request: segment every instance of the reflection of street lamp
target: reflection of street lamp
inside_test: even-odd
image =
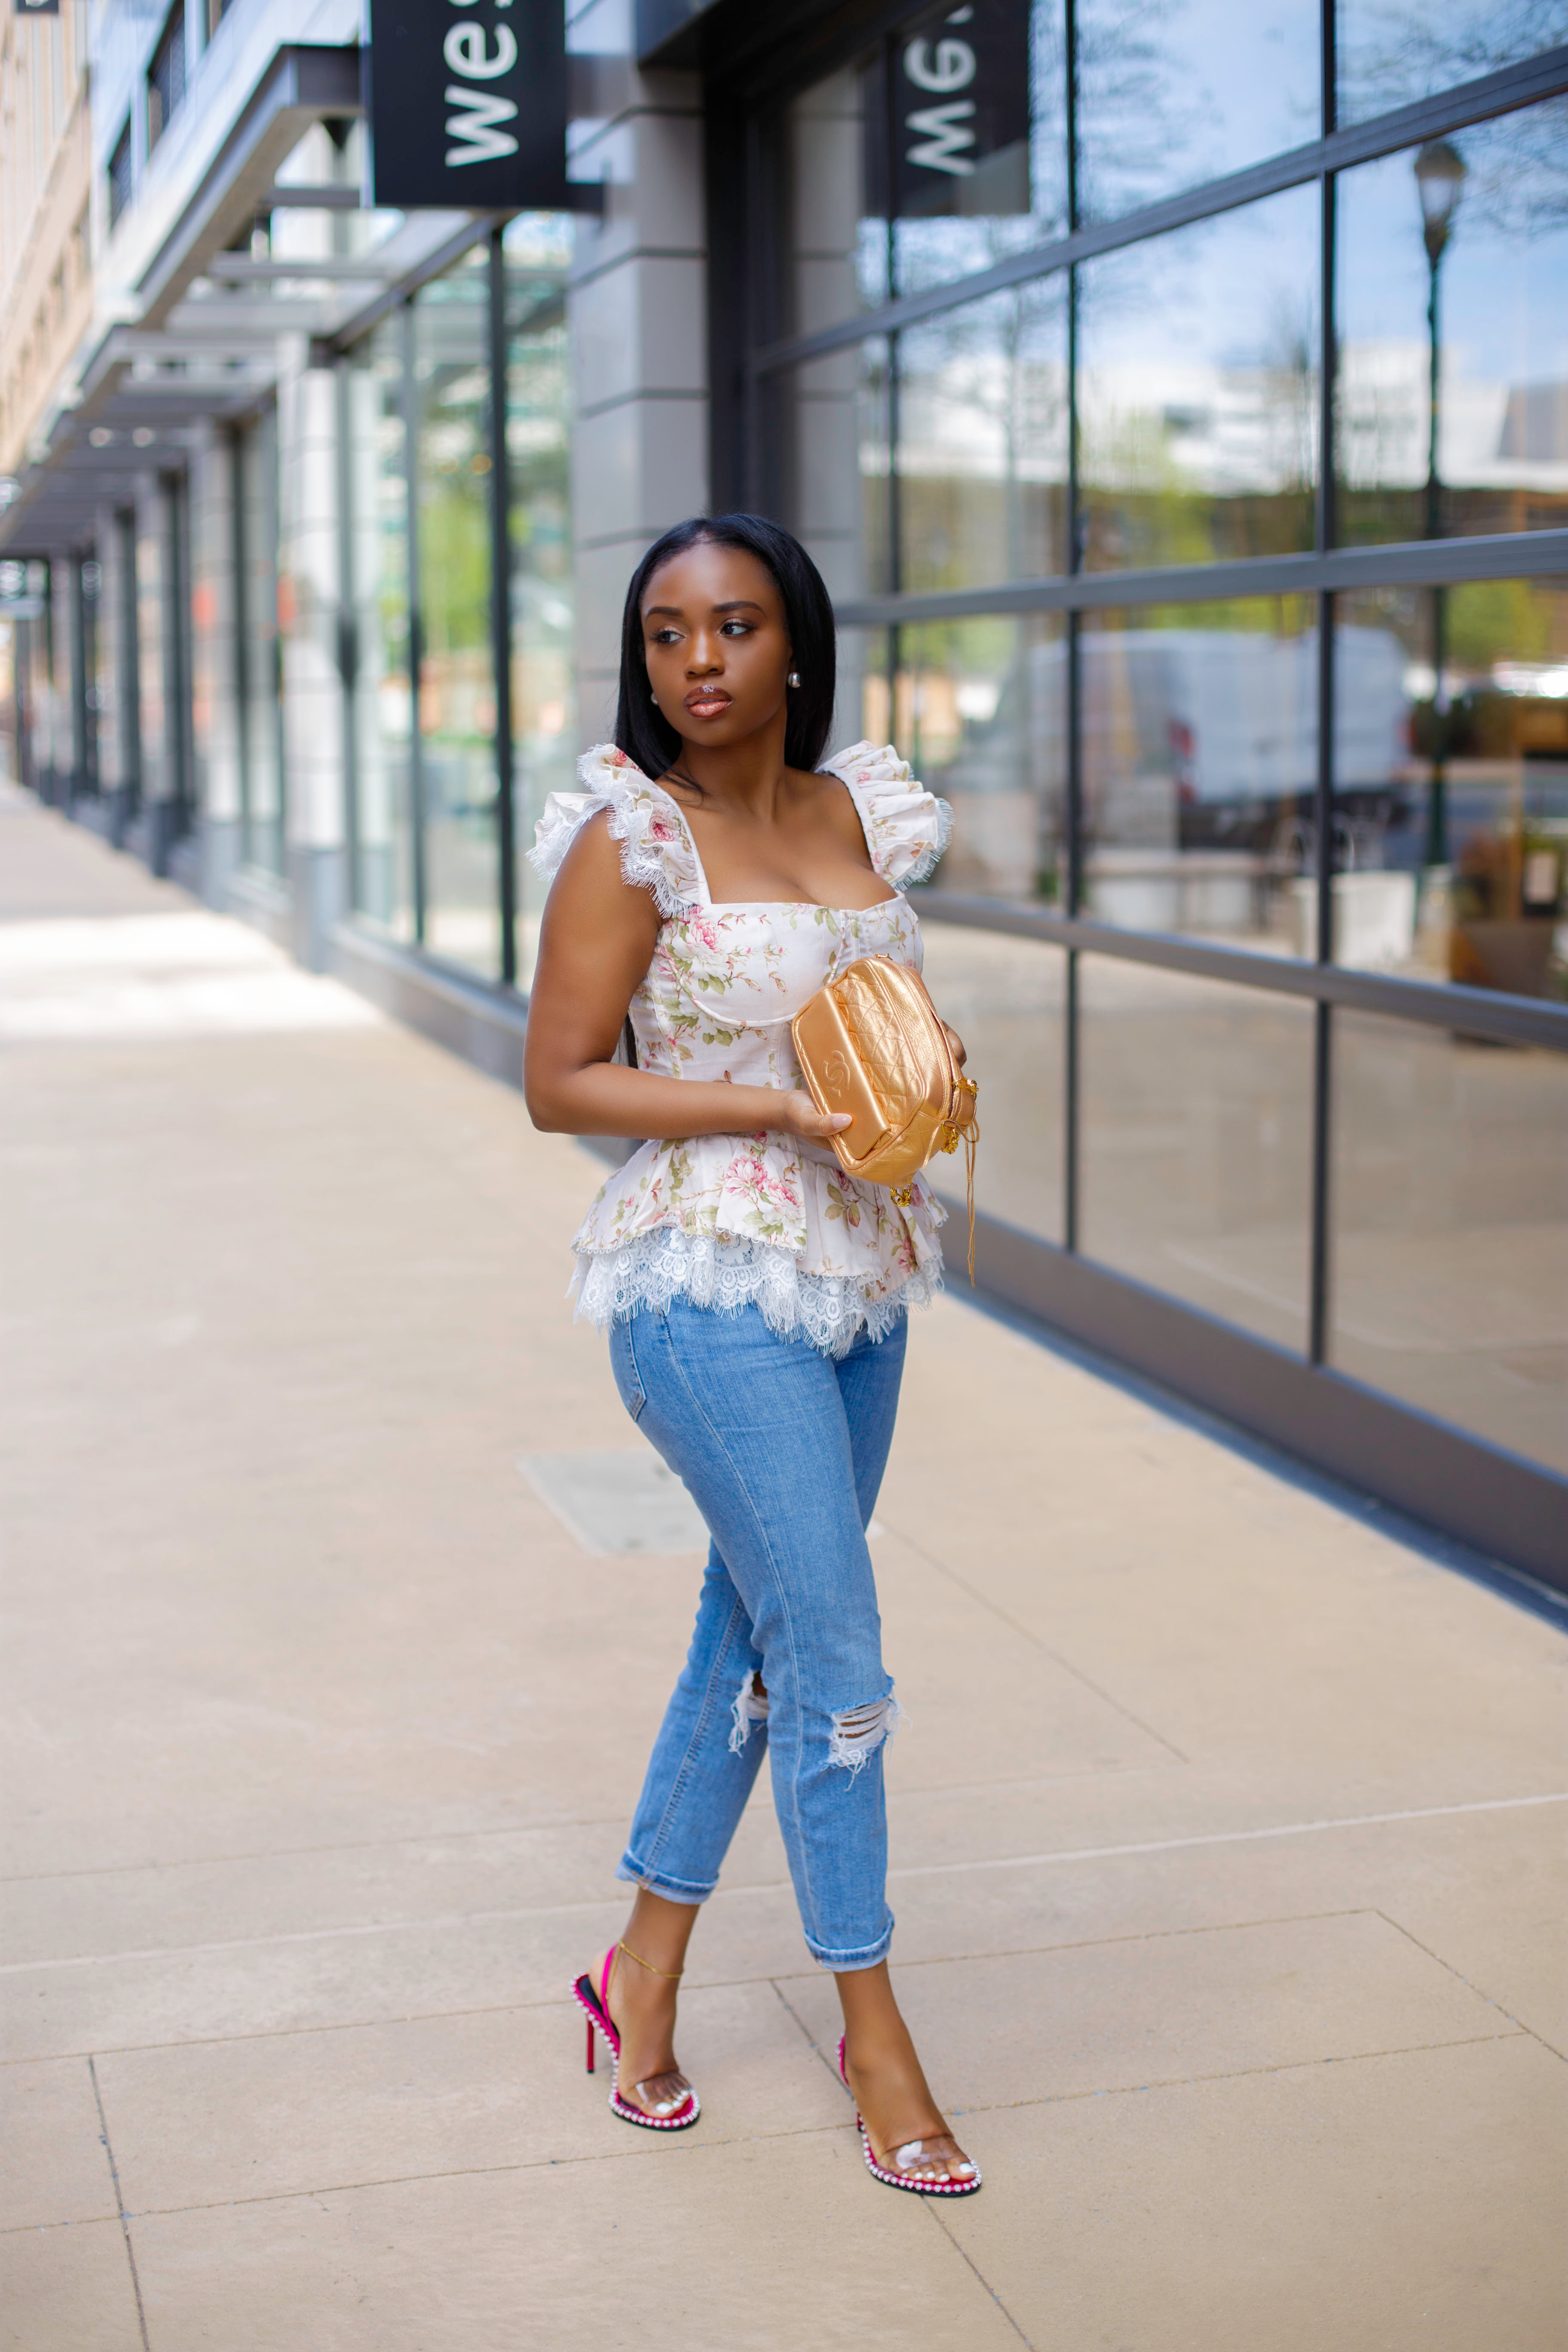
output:
[[[1450,238],[1467,171],[1462,156],[1447,141],[1427,142],[1417,152],[1415,167],[1429,271],[1428,462],[1426,503],[1426,535],[1433,540],[1442,536],[1439,434],[1440,354],[1438,297],[1440,266]],[[1447,702],[1444,681],[1446,664],[1446,591],[1440,584],[1432,590],[1433,744],[1426,856],[1427,866],[1445,866],[1447,856],[1445,759]]]

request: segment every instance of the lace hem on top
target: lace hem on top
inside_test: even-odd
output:
[[[755,1303],[770,1330],[781,1337],[800,1336],[815,1348],[836,1358],[846,1353],[863,1327],[873,1340],[882,1339],[910,1306],[929,1304],[942,1286],[941,1261],[910,1273],[892,1293],[870,1296],[850,1276],[803,1273],[791,1249],[747,1241],[731,1242],[663,1226],[647,1232],[606,1253],[580,1252],[574,1284],[577,1318],[605,1328],[644,1308],[664,1313],[678,1297],[721,1313],[736,1313]]]

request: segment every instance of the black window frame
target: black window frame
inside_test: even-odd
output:
[[[1473,1038],[1568,1053],[1568,1004],[1449,982],[1357,971],[1334,964],[1334,625],[1340,600],[1361,588],[1424,587],[1515,579],[1568,579],[1568,528],[1351,547],[1335,530],[1335,190],[1340,173],[1568,92],[1568,44],[1341,129],[1337,121],[1336,0],[1320,0],[1321,115],[1318,137],[1289,151],[1110,219],[1082,220],[1078,194],[1073,1],[1065,0],[1067,215],[1064,230],[984,269],[862,311],[807,335],[781,333],[778,125],[790,100],[899,34],[930,2],[846,9],[763,49],[752,32],[730,58],[708,50],[707,166],[710,208],[710,476],[714,504],[773,509],[780,489],[773,388],[800,363],[884,338],[986,296],[1060,273],[1068,286],[1069,518],[1066,572],[948,592],[864,595],[838,604],[840,625],[886,630],[894,670],[903,627],[948,619],[1061,612],[1068,643],[1063,898],[1056,907],[934,891],[918,893],[925,918],[1055,944],[1066,953],[1061,1123],[1063,1232],[1060,1248],[982,1220],[982,1253],[1002,1294],[1120,1351],[1135,1323],[1143,1329],[1133,1356],[1228,1412],[1360,1476],[1372,1457],[1351,1428],[1363,1403],[1341,1404],[1332,1363],[1331,1254],[1335,1018],[1342,1012],[1373,1013]],[[1079,275],[1083,263],[1291,188],[1316,185],[1320,213],[1318,488],[1311,549],[1294,554],[1116,572],[1084,570],[1077,461]],[[1085,910],[1079,627],[1097,611],[1289,594],[1315,599],[1320,665],[1311,882],[1316,896],[1316,959],[1296,962],[1238,947],[1108,924]],[[1302,1354],[1277,1350],[1152,1293],[1135,1305],[1080,1253],[1080,958],[1089,953],[1298,997],[1314,1009],[1307,1337]],[[1560,1583],[1561,1552],[1542,1532],[1562,1510],[1561,1476],[1364,1389],[1364,1412],[1390,1416],[1376,1489]],[[1393,1448],[1421,1455],[1428,1425],[1444,1454],[1426,1452],[1419,1475],[1393,1466]],[[1268,1360],[1282,1364],[1276,1407],[1253,1404]]]

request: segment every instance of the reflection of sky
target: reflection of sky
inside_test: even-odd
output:
[[[1086,211],[1101,216],[1224,174],[1316,137],[1321,128],[1318,0],[1079,0],[1079,121]]]
[[[1483,188],[1475,203],[1468,185],[1460,200],[1441,274],[1441,323],[1448,366],[1514,384],[1568,382],[1568,202],[1563,203],[1559,223],[1527,233],[1489,216]],[[1410,339],[1426,348],[1428,275],[1414,171],[1415,151],[1408,151],[1342,175],[1340,182],[1340,314],[1345,342]],[[1480,171],[1510,176],[1506,135],[1517,119],[1455,134],[1450,143]],[[1563,197],[1568,200],[1568,137],[1564,136]]]
[[[1089,263],[1084,268],[1083,343],[1085,358],[1093,368],[1146,367],[1157,373],[1173,366],[1250,367],[1283,358],[1288,341],[1306,339],[1315,356],[1318,254],[1318,198],[1310,184]]]
[[[1538,409],[1531,449],[1501,456],[1509,392],[1527,386],[1568,386],[1568,112],[1539,109],[1457,133],[1452,142],[1470,167],[1439,280],[1444,380],[1442,470],[1451,481],[1473,484],[1510,481],[1568,488],[1568,397]],[[1428,276],[1412,150],[1343,174],[1340,182],[1340,310],[1347,460],[1352,479],[1413,484],[1425,478]],[[1549,145],[1560,136],[1563,156],[1553,171]]]
[[[1336,49],[1339,62],[1340,121],[1356,122],[1473,79],[1568,40],[1568,0],[1337,0]]]

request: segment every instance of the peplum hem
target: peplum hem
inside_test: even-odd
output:
[[[883,1339],[910,1306],[928,1306],[942,1286],[941,1259],[910,1272],[891,1291],[868,1292],[852,1276],[805,1273],[787,1247],[745,1240],[730,1241],[666,1226],[647,1232],[605,1254],[580,1251],[571,1291],[575,1294],[575,1317],[605,1329],[643,1309],[664,1313],[679,1297],[712,1311],[735,1315],[754,1303],[770,1330],[781,1338],[796,1337],[836,1359],[845,1354],[863,1328],[873,1340]]]

